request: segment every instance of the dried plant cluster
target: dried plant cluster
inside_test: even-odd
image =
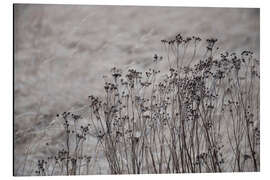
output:
[[[63,148],[56,154],[38,161],[35,173],[39,175],[68,175],[93,174],[93,168],[98,160],[98,152],[103,153],[106,158],[109,169],[108,173],[113,174],[169,173],[225,172],[260,171],[260,163],[259,96],[259,60],[255,60],[251,51],[244,51],[240,54],[226,52],[216,55],[216,45],[217,39],[206,39],[207,44],[204,56],[197,58],[197,45],[203,41],[198,37],[184,37],[179,34],[173,39],[160,41],[166,52],[166,56],[154,55],[153,59],[154,67],[144,72],[140,72],[135,69],[128,69],[126,73],[117,68],[111,68],[111,78],[107,79],[104,85],[104,97],[89,96],[89,107],[90,114],[87,118],[88,123],[81,126],[80,122],[84,117],[67,112],[57,115],[58,120],[62,122],[64,131],[64,137]],[[96,155],[91,157],[85,149],[85,143],[90,136],[97,138]],[[158,65],[161,60],[168,61],[169,67],[167,72],[158,71]],[[192,49],[192,56],[186,56],[187,49]]]

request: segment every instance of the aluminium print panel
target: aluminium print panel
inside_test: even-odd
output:
[[[14,4],[14,130],[14,176],[41,176],[111,174],[201,173],[224,172],[253,172],[260,171],[260,55],[260,8],[229,8],[116,6],[32,4]]]

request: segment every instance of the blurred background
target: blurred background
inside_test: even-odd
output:
[[[15,170],[21,167],[27,153],[31,154],[42,154],[38,148],[31,149],[31,153],[27,150],[39,136],[44,136],[41,130],[47,127],[59,112],[79,109],[87,103],[87,97],[92,94],[102,96],[103,92],[103,76],[109,74],[112,67],[118,67],[123,69],[136,68],[142,71],[148,69],[151,65],[154,54],[165,55],[159,40],[172,37],[179,33],[188,36],[196,35],[203,39],[213,37],[218,38],[218,45],[222,51],[231,51],[240,52],[244,50],[252,50],[259,59],[260,19],[260,9],[244,8],[207,8],[165,7],[115,6],[57,5],[43,5],[15,4],[14,9],[14,74],[14,148]],[[159,68],[165,69],[166,63]]]

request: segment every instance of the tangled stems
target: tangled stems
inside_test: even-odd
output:
[[[153,58],[154,67],[149,69],[145,72],[140,72],[135,69],[128,69],[126,73],[115,67],[111,69],[111,81],[106,81],[104,85],[104,97],[89,96],[89,125],[81,127],[81,132],[75,128],[82,117],[66,113],[62,114],[66,136],[65,148],[61,152],[61,156],[57,156],[57,165],[63,169],[59,171],[68,175],[81,173],[79,160],[87,162],[87,175],[89,172],[89,164],[91,157],[83,154],[83,144],[90,135],[96,137],[98,146],[96,152],[101,150],[106,158],[108,165],[111,174],[169,173],[184,173],[238,171],[259,171],[260,167],[259,143],[260,139],[259,122],[259,61],[254,59],[252,51],[244,51],[240,54],[227,52],[216,55],[217,50],[215,46],[217,39],[207,39],[204,56],[197,58],[197,45],[203,41],[200,37],[184,37],[179,33],[174,39],[161,41],[165,51],[165,58],[156,54]],[[158,71],[158,63],[165,59],[169,64],[169,69],[165,72]],[[70,152],[71,137],[73,130],[76,137],[74,152]],[[68,116],[70,115],[73,123],[69,123]],[[192,54],[188,54],[190,47]]]

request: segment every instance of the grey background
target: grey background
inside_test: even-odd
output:
[[[239,52],[246,49],[254,51],[259,58],[259,40],[260,36],[259,29],[260,22],[259,17],[259,9],[233,8],[194,8],[172,7],[134,7],[114,6],[60,5],[30,5],[16,4],[14,8],[14,54],[14,84],[15,110],[14,119],[15,165],[15,169],[19,168],[24,159],[27,147],[36,142],[38,138],[48,136],[40,131],[47,127],[52,121],[57,113],[82,107],[86,104],[88,95],[93,94],[103,96],[103,75],[109,74],[111,68],[115,66],[124,69],[132,67],[143,71],[151,66],[152,58],[155,53],[163,55],[160,40],[174,36],[178,33],[185,35],[196,35],[203,38],[215,37],[219,39],[218,45],[222,51],[234,51]],[[30,154],[42,154],[41,149],[32,147]],[[163,63],[160,68],[165,69],[167,63]]]

